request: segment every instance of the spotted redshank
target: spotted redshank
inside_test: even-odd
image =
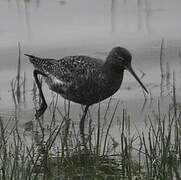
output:
[[[111,96],[120,88],[123,78],[124,70],[127,70],[134,76],[146,93],[149,93],[145,87],[133,70],[131,64],[132,57],[129,51],[122,47],[114,47],[110,52],[107,57],[105,61],[96,58],[85,56],[70,56],[62,58],[58,60],[52,59],[35,57],[34,55],[24,54],[29,57],[30,61],[34,66],[34,70],[33,73],[39,92],[42,101],[39,110],[37,110],[35,115],[37,119],[46,111],[47,105],[41,86],[38,75],[42,75],[51,90],[59,94],[65,98],[69,100],[86,106],[80,122],[80,133],[84,135],[84,122],[89,106],[93,104],[97,103]]]

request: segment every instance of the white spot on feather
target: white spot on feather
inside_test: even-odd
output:
[[[58,85],[63,86],[64,82],[59,79],[58,80],[55,76],[51,76],[51,77],[53,84],[54,84]]]

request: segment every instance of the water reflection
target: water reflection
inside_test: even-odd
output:
[[[161,87],[160,94],[162,97],[163,93],[164,89],[163,91],[164,86],[165,74],[165,69],[164,68],[165,64],[164,66],[165,62],[164,63],[165,59],[163,56],[164,56],[164,40],[163,38],[161,42],[160,55],[160,68],[161,76],[161,80],[160,89]]]
[[[179,66],[179,71],[180,77],[179,78],[181,79],[181,49],[178,50]],[[180,79],[179,83],[180,81],[179,85],[180,84],[179,90],[180,88],[181,90],[181,81]]]
[[[59,3],[61,5],[65,5],[66,3],[66,1],[62,0],[60,0]]]
[[[70,38],[77,39],[83,38],[83,35],[90,38],[89,41],[94,40],[98,41],[97,37],[105,37],[110,34],[110,31],[117,37],[124,39],[137,38],[144,38],[145,34],[150,34],[154,36],[158,29],[165,35],[172,36],[171,29],[164,27],[169,23],[173,25],[172,19],[170,17],[171,10],[167,9],[164,12],[164,16],[161,8],[158,7],[167,7],[165,4],[170,2],[157,1],[157,2],[145,0],[130,1],[120,0],[95,1],[95,0],[86,2],[79,0],[75,2],[73,1],[46,1],[38,0],[34,1],[28,0],[20,1],[16,0],[6,1],[9,5],[8,13],[3,14],[8,20],[8,16],[13,16],[17,10],[19,17],[14,16],[12,20],[16,23],[13,34],[15,39],[24,40],[30,40],[44,43],[45,40],[49,41],[62,43]],[[178,8],[173,9],[179,14],[180,12]],[[8,29],[12,29],[13,26],[9,25]],[[177,30],[181,29],[180,24]],[[174,1],[179,5],[179,1]],[[14,1],[16,4],[16,10],[14,5]],[[175,18],[179,17],[174,14]],[[110,29],[108,32],[106,28]],[[61,4],[61,10],[59,9]],[[21,14],[23,10],[24,14]]]
[[[25,0],[25,5],[24,3],[25,7],[25,20],[27,28],[28,38],[31,39],[31,30],[30,17],[29,13],[28,8],[30,1],[31,0]]]
[[[138,23],[137,27],[138,25],[138,30],[141,30],[143,26],[143,22],[141,21],[143,21],[142,16],[142,1],[141,0],[137,0],[137,19]]]
[[[151,18],[151,17],[154,12],[155,11],[151,9],[151,2],[147,0],[137,0],[137,26],[139,31],[143,31],[145,26],[148,33],[152,33]],[[117,17],[119,17],[119,19],[122,15],[124,18],[124,23],[128,25],[126,26],[129,27],[128,21],[129,23],[130,19],[130,13],[133,13],[130,11],[134,11],[134,7],[133,9],[129,8],[134,4],[126,1],[122,1],[124,2],[122,4],[121,1],[111,0],[111,25],[113,33],[115,31],[115,27],[118,22],[116,22],[116,10],[117,12]],[[122,6],[123,8],[120,7]]]
[[[104,59],[109,49],[116,45],[126,46],[133,50],[133,62],[136,68],[140,70],[139,75],[143,80],[151,91],[148,99],[143,96],[137,86],[129,76],[125,73],[125,79],[119,92],[113,98],[123,100],[133,117],[133,121],[143,121],[144,117],[140,112],[145,113],[154,108],[155,99],[161,96],[164,98],[171,92],[172,82],[172,74],[178,54],[170,55],[171,45],[180,49],[181,45],[180,36],[181,26],[178,20],[181,14],[180,7],[180,1],[173,1],[179,6],[173,8],[173,2],[165,1],[171,4],[172,9],[168,7],[163,14],[159,9],[154,9],[154,7],[161,7],[163,1],[157,1],[139,0],[135,1],[121,0],[99,0],[86,1],[81,0],[75,1],[60,1],[38,0],[34,1],[28,0],[21,1],[15,0],[9,0],[0,7],[0,17],[4,17],[0,24],[4,31],[0,35],[1,41],[0,43],[1,47],[0,51],[1,59],[1,70],[6,70],[1,72],[1,96],[1,106],[6,109],[11,108],[9,104],[13,104],[8,91],[13,74],[16,76],[16,61],[14,57],[17,57],[16,51],[16,47],[11,49],[10,46],[16,46],[19,39],[22,42],[23,50],[43,57],[54,57],[59,58],[65,55],[74,55],[74,52],[98,57]],[[26,96],[21,96],[20,101],[26,101],[28,105],[27,109],[25,113],[26,119],[32,118],[34,109],[38,102],[36,88],[29,82],[34,82],[31,78],[32,74],[31,72],[32,68],[27,62],[22,55],[22,79],[29,83],[24,89],[21,85],[21,93],[26,92]],[[75,104],[72,115],[74,115],[81,111]],[[20,98],[15,96],[16,106]],[[181,66],[181,53],[179,52],[180,68]],[[45,92],[49,98],[50,103],[52,96]],[[60,100],[60,107],[62,107],[62,100]],[[120,113],[124,107],[120,106]],[[180,78],[178,84],[181,85]],[[12,88],[16,85],[12,83]],[[9,7],[5,7],[8,3]]]
[[[115,21],[116,17],[116,9],[117,3],[116,5],[117,1],[118,0],[111,0],[110,10],[111,14],[111,32],[114,32],[116,27],[115,28],[116,24],[116,19]]]
[[[152,13],[150,5],[150,1],[146,0],[145,1],[145,8],[146,16],[145,20],[146,28],[148,32],[148,33],[152,33],[151,21],[151,17]]]

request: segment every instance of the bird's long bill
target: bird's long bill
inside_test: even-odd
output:
[[[145,86],[143,84],[140,80],[136,74],[133,70],[131,66],[125,68],[135,77],[135,78],[139,83],[143,89],[144,89],[147,94],[149,93]]]

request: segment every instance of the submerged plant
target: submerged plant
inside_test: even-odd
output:
[[[11,88],[12,96],[15,107],[16,106],[21,103],[21,101],[22,99],[25,103],[25,93],[26,79],[26,75],[24,72],[24,76],[21,76],[21,49],[20,42],[18,42],[18,58],[17,73],[16,78],[12,79],[11,84],[10,82]]]

